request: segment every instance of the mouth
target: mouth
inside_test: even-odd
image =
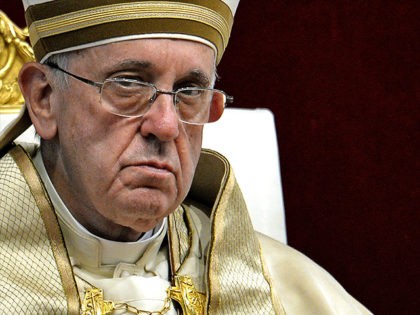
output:
[[[136,165],[133,167],[138,168],[139,168],[146,172],[149,172],[161,174],[164,174],[173,173],[167,169],[169,168],[152,165],[146,164],[148,165]]]
[[[146,175],[153,176],[151,177],[161,176],[165,176],[171,174],[175,174],[174,168],[170,165],[166,163],[162,162],[154,161],[146,161],[148,162],[143,162],[133,163],[128,165],[122,168],[127,168],[131,170],[135,170],[140,171]]]
[[[170,165],[166,163],[153,161],[151,161],[144,163],[138,163],[140,164],[134,166],[137,166],[154,169],[157,170],[169,172],[173,173],[173,169]]]

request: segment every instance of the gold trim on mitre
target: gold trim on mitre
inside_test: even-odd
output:
[[[206,41],[213,48],[217,51],[217,62],[219,62],[228,42],[233,22],[233,14],[229,6],[222,0],[207,1],[203,0],[142,1],[110,0],[106,2],[98,0],[90,1],[52,1],[29,6],[26,11],[26,17],[31,41],[37,60],[44,60],[50,53],[68,51],[88,47],[95,43],[99,44],[104,42],[125,40],[129,36],[135,36],[146,35],[150,38],[153,33],[157,38],[164,37],[169,33],[171,38],[176,38],[177,34],[185,38],[186,35]]]

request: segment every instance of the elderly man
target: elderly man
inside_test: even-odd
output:
[[[227,161],[215,152],[201,151],[203,124],[219,119],[226,103],[233,98],[214,88],[216,69],[227,43],[237,3],[223,0],[211,1],[190,0],[178,1],[53,1],[29,0],[25,2],[26,17],[37,62],[25,64],[20,73],[19,82],[27,107],[16,123],[1,136],[0,188],[0,265],[0,309],[6,313],[135,314],[312,314],[365,314],[370,313],[342,289],[327,273],[301,254],[253,231],[241,194]],[[28,122],[28,114],[41,140],[39,147],[25,149],[10,142]]]

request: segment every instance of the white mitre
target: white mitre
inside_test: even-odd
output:
[[[119,41],[143,38],[170,38],[187,39],[200,42],[210,46],[214,49],[219,63],[229,39],[235,14],[239,0],[204,0],[162,1],[92,0],[80,1],[70,0],[23,0],[26,21],[29,29],[30,40],[37,60],[42,61],[55,53],[70,51],[99,45]]]

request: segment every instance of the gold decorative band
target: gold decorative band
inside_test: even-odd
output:
[[[163,33],[189,35],[201,37],[215,45],[218,51],[219,60],[227,45],[233,22],[233,16],[228,6],[222,0],[207,1],[198,0],[170,1],[141,1],[129,2],[118,0],[106,5],[101,4],[97,1],[91,2],[97,6],[88,7],[82,5],[75,9],[73,2],[71,7],[63,9],[63,6],[54,7],[54,1],[40,4],[29,7],[26,14],[31,42],[37,57],[51,52],[79,46],[114,37],[119,37],[143,34]],[[73,40],[66,43],[67,47],[58,47],[56,37],[70,33]],[[82,36],[86,30],[89,36]],[[96,34],[91,34],[94,29]]]

